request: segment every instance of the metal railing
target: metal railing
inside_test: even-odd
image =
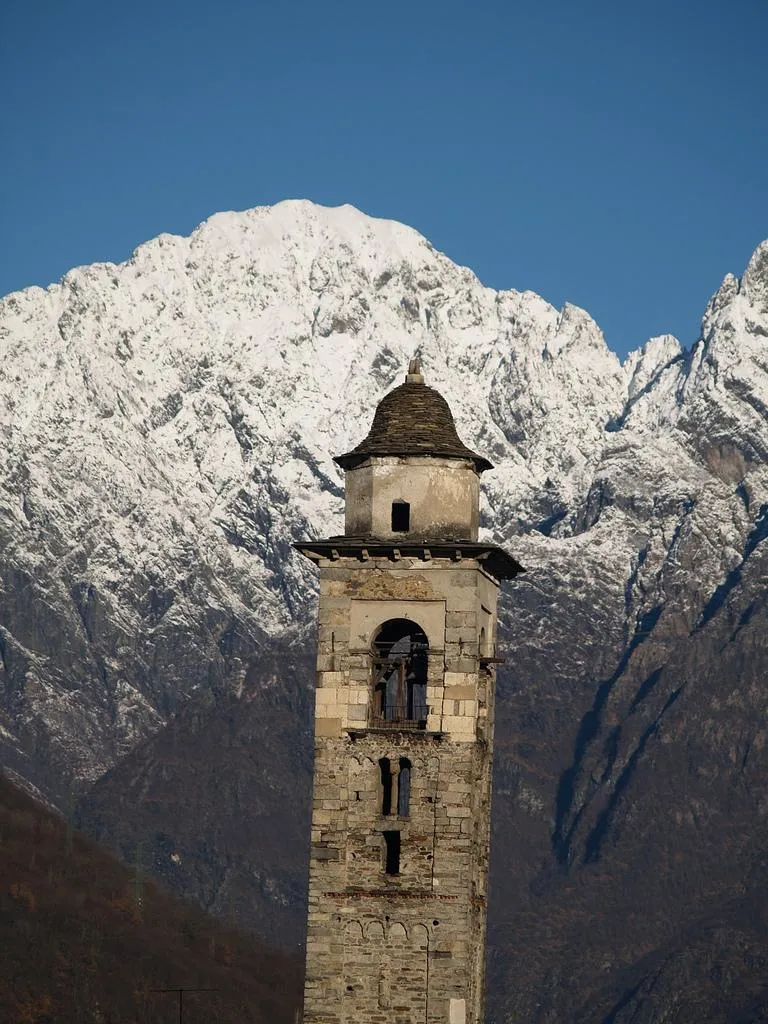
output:
[[[371,725],[376,728],[387,729],[407,729],[414,730],[425,729],[428,715],[430,710],[426,704],[395,704],[374,709],[371,718]]]

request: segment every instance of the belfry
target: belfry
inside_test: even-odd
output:
[[[405,382],[381,399],[368,436],[352,451],[335,459],[345,472],[346,510],[344,535],[295,545],[317,565],[320,577],[314,772],[304,1024],[481,1024],[484,1012],[485,941],[498,594],[500,581],[514,578],[523,568],[500,547],[478,541],[479,476],[492,465],[460,442],[447,401],[425,383],[417,360],[412,360]]]

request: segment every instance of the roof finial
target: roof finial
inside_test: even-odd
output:
[[[424,377],[421,371],[421,364],[418,355],[410,360],[407,374],[405,380],[409,384],[424,384]]]

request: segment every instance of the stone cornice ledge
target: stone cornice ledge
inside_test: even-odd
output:
[[[468,559],[477,561],[483,569],[496,579],[513,579],[525,569],[513,556],[497,545],[470,541],[440,541],[421,539],[389,541],[380,539],[339,536],[321,540],[300,541],[292,545],[295,550],[314,561],[326,560],[335,561],[341,558],[353,558],[362,562],[377,558],[399,561],[405,558],[415,558],[424,561],[440,558],[458,562]]]

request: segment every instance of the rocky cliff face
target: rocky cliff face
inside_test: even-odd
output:
[[[500,673],[492,969],[496,1020],[567,1021],[579,1005],[583,1021],[727,1020],[731,1017],[668,1016],[677,965],[709,978],[718,948],[710,922],[755,936],[738,908],[749,905],[764,854],[766,665],[765,539],[768,534],[768,242],[757,250],[740,280],[728,275],[703,316],[701,337],[689,353],[670,336],[652,339],[620,365],[587,313],[571,305],[557,311],[533,293],[493,292],[410,229],[355,212],[292,202],[213,218],[186,239],[163,236],[141,247],[127,264],[81,267],[50,288],[15,293],[0,302],[0,461],[4,484],[0,497],[0,692],[5,766],[65,807],[71,783],[83,796],[83,819],[127,854],[139,840],[151,848],[158,873],[208,905],[292,942],[300,937],[314,590],[311,569],[290,552],[293,539],[341,531],[342,481],[330,455],[351,448],[365,434],[377,399],[398,381],[410,355],[420,352],[428,379],[450,402],[463,440],[496,463],[483,485],[483,529],[530,568],[505,597],[502,614],[508,666]],[[710,978],[713,1006],[757,998],[746,980],[736,997]],[[745,956],[728,976],[750,978],[761,954],[744,938]]]

